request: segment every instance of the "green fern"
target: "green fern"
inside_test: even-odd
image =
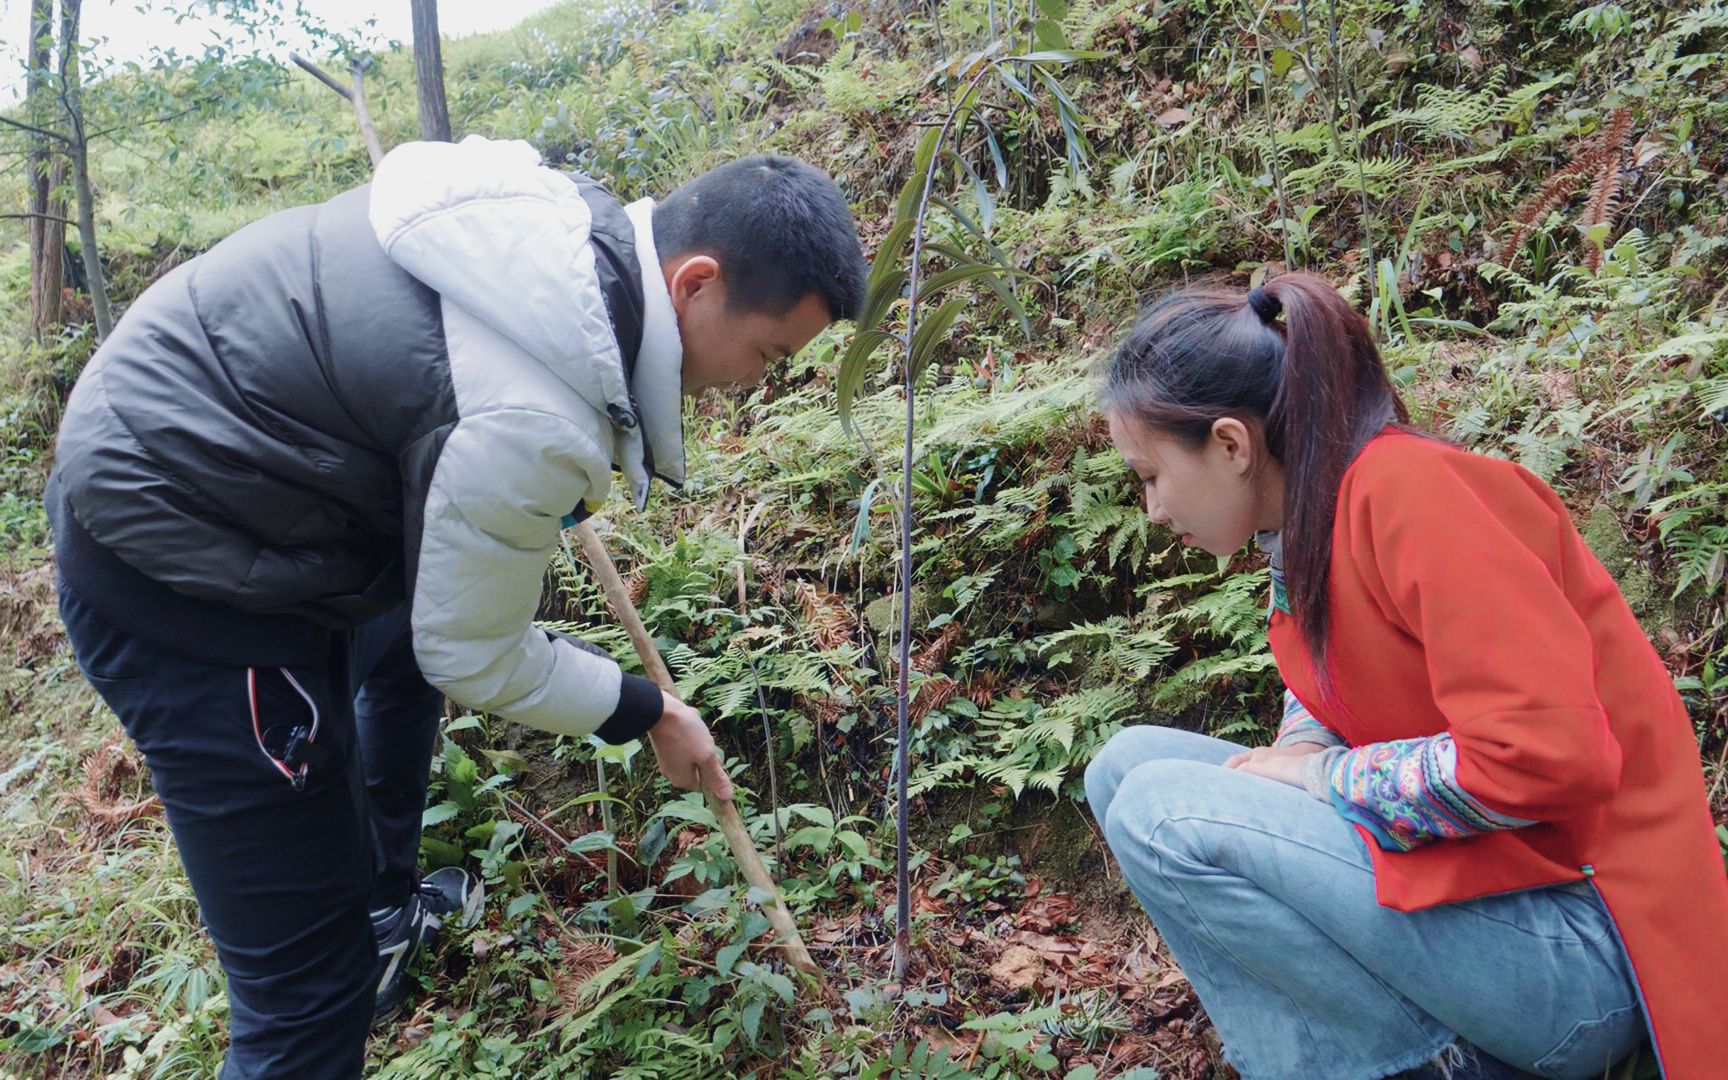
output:
[[[1486,83],[1476,90],[1426,84],[1419,88],[1417,106],[1393,111],[1365,128],[1366,136],[1391,128],[1399,128],[1405,138],[1415,142],[1474,141],[1489,125],[1529,119],[1544,95],[1572,80],[1569,75],[1542,80],[1506,92],[1509,71],[1502,67],[1491,73]]]

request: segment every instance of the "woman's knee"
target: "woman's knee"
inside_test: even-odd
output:
[[[1203,864],[1191,835],[1199,821],[1192,814],[1220,770],[1215,766],[1184,759],[1159,759],[1140,764],[1124,778],[1102,824],[1105,838],[1128,882],[1145,904],[1155,905],[1167,897],[1185,867]]]
[[[1111,804],[1123,778],[1137,766],[1160,756],[1158,731],[1168,730],[1154,725],[1141,725],[1124,728],[1109,739],[1084,770],[1084,786],[1088,799],[1101,826],[1104,822]]]
[[[1129,770],[1119,781],[1103,826],[1107,841],[1114,847],[1129,844],[1143,847],[1168,830],[1172,823],[1187,818],[1217,778],[1217,766],[1179,758],[1160,758],[1143,762]]]
[[[1191,732],[1160,725],[1138,725],[1125,728],[1110,739],[1084,771],[1085,792],[1101,825],[1126,776],[1147,763],[1162,760],[1198,761],[1220,756],[1219,741]]]

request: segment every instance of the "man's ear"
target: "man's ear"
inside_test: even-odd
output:
[[[676,313],[682,315],[689,304],[704,291],[715,288],[721,281],[721,270],[718,261],[711,256],[700,254],[686,256],[663,266],[667,287]]]
[[[1255,464],[1256,447],[1246,424],[1236,417],[1221,417],[1213,423],[1211,437],[1212,444],[1223,452],[1231,466],[1240,476],[1252,471]]]

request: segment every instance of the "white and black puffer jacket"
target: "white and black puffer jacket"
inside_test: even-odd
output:
[[[653,247],[651,200],[624,207],[589,180],[543,166],[531,145],[472,137],[459,144],[408,143],[387,154],[370,185],[253,223],[158,281],[137,300],[79,378],[63,420],[48,501],[66,584],[134,632],[152,630],[197,657],[246,664],[299,660],[309,630],[326,635],[410,601],[414,649],[426,679],[460,703],[554,732],[593,732],[619,707],[618,665],[533,626],[544,572],[564,525],[607,497],[615,468],[640,506],[652,475],[682,483],[681,341]]]

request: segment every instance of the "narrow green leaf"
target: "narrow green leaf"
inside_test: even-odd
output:
[[[986,246],[994,264],[1005,266],[1009,263],[1007,257],[982,228],[950,200],[943,198],[931,200],[947,210],[965,229]],[[994,209],[994,199],[989,196],[987,191],[981,191],[981,204],[987,205],[990,210]],[[978,188],[983,189],[983,181],[973,173],[973,178]],[[986,218],[986,228],[990,224]]]
[[[1005,274],[1029,278],[1033,283],[1042,284],[1041,280],[1023,271],[1008,267],[985,267],[990,272],[978,274],[977,278],[994,292],[1004,309],[1014,316],[1026,338],[1030,340],[1032,336],[1032,328],[1023,306],[1000,275]],[[978,265],[962,252],[947,245],[932,245],[931,249],[955,262],[970,265]],[[939,290],[952,283],[939,281],[943,275],[935,275],[923,290],[927,294],[934,293],[929,284],[936,283]]]
[[[867,294],[865,304],[857,324],[861,330],[874,330],[878,328],[895,301],[900,298],[909,276],[906,270],[896,266],[887,272],[878,286]]]
[[[1108,58],[1109,53],[1098,50],[1046,49],[1004,58],[1003,63],[1028,63],[1036,65],[1047,64],[1063,65],[1078,62]]]
[[[925,177],[936,151],[941,131],[937,128],[930,128],[920,140],[914,155],[910,174],[899,196],[896,213],[896,220],[915,219],[918,204],[922,196]]]
[[[856,335],[842,359],[836,382],[836,408],[844,429],[850,434],[853,430],[851,422],[851,408],[854,400],[862,386],[869,360],[882,345],[901,340],[896,336],[881,330],[866,330]]]
[[[927,300],[945,289],[957,284],[991,275],[1024,276],[1024,272],[987,263],[972,261],[964,265],[960,265],[931,276],[920,285],[919,300]]]
[[[989,150],[995,166],[998,187],[1006,189],[1008,182],[1008,174],[1004,155],[999,142],[990,124],[981,116],[974,115],[973,119],[984,132]]]
[[[945,340],[956,319],[969,302],[969,297],[958,297],[945,303],[929,318],[921,321],[916,330],[911,350],[910,373],[912,380],[916,381],[927,366],[938,344]]]
[[[848,549],[848,555],[855,554],[864,541],[870,537],[869,517],[874,504],[876,490],[882,478],[876,476],[865,488],[859,499],[859,507],[850,545]]]
[[[1038,100],[1031,91],[1014,73],[1009,67],[1002,65],[997,70],[1005,85],[1029,103],[1036,105]]]
[[[880,289],[891,273],[903,263],[905,256],[904,250],[906,241],[915,225],[915,219],[907,218],[896,222],[880,244],[874,257],[867,285],[868,292],[874,293]]]

